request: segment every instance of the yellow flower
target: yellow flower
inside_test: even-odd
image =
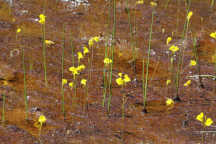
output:
[[[166,44],[168,45],[172,39],[171,37],[167,37]]]
[[[172,82],[171,81],[169,78],[166,82],[166,85],[168,85]]]
[[[89,53],[89,49],[88,48],[84,46],[83,49],[83,53],[84,55],[88,53]]]
[[[203,112],[202,112],[198,115],[197,115],[196,119],[201,122],[204,126],[208,126],[212,125],[213,121],[211,118],[206,118],[206,115],[205,117]]]
[[[126,74],[124,76],[124,83],[127,83],[131,81],[130,77]]]
[[[204,126],[208,126],[212,125],[213,121],[211,118],[207,118],[207,119],[204,124],[206,125]]]
[[[193,14],[193,13],[194,12],[190,11],[187,16],[187,20],[189,21],[191,17]]]
[[[53,41],[49,40],[45,40],[45,44],[50,45],[55,44]]]
[[[153,7],[157,6],[157,3],[153,1],[152,2],[151,0],[150,5]]]
[[[41,125],[46,122],[46,117],[44,115],[40,115],[40,118],[39,116],[38,121],[40,124]]]
[[[196,119],[201,122],[203,122],[204,118],[204,113],[202,112],[198,115],[197,115]]]
[[[124,80],[120,77],[116,79],[116,83],[119,85],[123,85],[124,84]]]
[[[79,71],[84,70],[85,69],[85,65],[82,64],[78,66],[77,69]]]
[[[135,4],[144,4],[144,0],[139,0],[135,2],[137,3]]]
[[[191,84],[191,80],[189,80],[185,83],[184,84],[185,88],[186,87],[190,85]]]
[[[195,60],[191,60],[189,65],[191,66],[195,66],[197,64]]]
[[[215,40],[216,38],[216,32],[212,32],[210,35],[210,37],[214,38]]]
[[[93,39],[90,39],[88,42],[89,47],[92,47],[94,43]]]
[[[94,44],[94,42],[99,42],[100,38],[99,36],[94,36],[96,37],[91,37],[93,38],[89,39],[88,43],[89,47],[92,47]]]
[[[99,42],[100,38],[99,36],[96,36],[92,38],[95,42]]]
[[[44,24],[45,24],[45,22],[46,16],[44,14],[40,14],[39,17],[40,18],[39,23]]]
[[[119,78],[116,79],[116,83],[119,85],[124,85],[132,80],[130,78],[127,74],[124,74],[124,78],[122,73],[118,73],[119,77]]]
[[[178,46],[173,45],[168,49],[174,53],[179,50]]]
[[[73,82],[69,82],[69,84],[68,84],[71,89],[73,88],[74,84]]]
[[[78,57],[78,60],[82,59],[83,58],[84,58],[82,53],[80,52],[77,53]]]
[[[16,31],[16,33],[20,33],[21,32],[21,28],[18,28]]]
[[[63,87],[66,83],[67,85],[67,79],[64,79],[63,77],[62,81],[62,85]]]
[[[86,81],[86,79],[82,79],[81,81],[81,85],[86,86],[87,79]]]
[[[166,101],[166,105],[169,106],[173,105],[174,103],[175,102],[171,99],[169,97]]]
[[[112,63],[112,59],[108,58],[105,58],[104,60],[104,64],[107,65],[111,63]]]
[[[69,68],[69,71],[71,71],[74,77],[75,80],[75,76],[79,74],[78,69],[77,68],[72,66],[72,67]]]

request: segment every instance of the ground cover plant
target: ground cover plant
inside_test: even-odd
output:
[[[60,144],[70,143],[133,144],[144,144],[148,143],[157,144],[172,144],[203,143],[214,144],[216,140],[215,136],[216,130],[215,125],[216,97],[216,48],[215,7],[214,0],[205,1],[191,0],[162,0],[158,1],[150,0],[109,0],[105,1],[85,0],[18,0],[14,1],[0,0],[0,96],[0,116],[1,120],[0,131],[0,143],[9,144],[35,143]]]

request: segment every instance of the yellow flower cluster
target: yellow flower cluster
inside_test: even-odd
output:
[[[153,1],[151,1],[150,4],[152,7],[156,7],[157,5],[157,3]]]
[[[205,117],[203,112],[201,112],[198,116],[197,114],[196,120],[197,120],[201,122],[202,122],[203,126],[211,126],[213,124],[213,120],[211,118],[207,118],[206,115]]]
[[[100,38],[99,36],[94,36],[96,37],[91,37],[93,38],[89,39],[88,43],[89,47],[92,47],[94,44],[94,42],[99,42]]]
[[[112,63],[112,59],[108,58],[105,58],[104,60],[104,64],[107,65]]]
[[[132,80],[130,78],[127,74],[118,73],[118,77],[119,76],[116,80],[116,83],[119,85],[124,85]]]
[[[81,64],[83,65],[81,65],[77,67],[72,66],[72,67],[69,68],[69,71],[71,71],[73,75],[73,76],[75,80],[76,75],[78,75],[79,74],[81,70],[85,69],[85,65]]]

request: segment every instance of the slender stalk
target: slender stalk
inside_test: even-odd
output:
[[[211,6],[209,7],[213,8],[214,4],[214,1],[216,0],[211,0]]]
[[[150,57],[151,45],[152,33],[152,29],[154,18],[154,13],[155,13],[153,9],[152,14],[152,19],[150,29],[149,41],[148,46],[148,53],[146,65],[146,71],[145,84],[144,88],[143,103],[144,109],[146,109],[146,105],[147,91],[148,83],[148,79],[149,71],[148,73],[149,69],[149,63]]]
[[[71,30],[70,35],[70,44],[71,50],[72,62],[72,66],[74,66],[74,52],[73,39],[73,35]]]
[[[46,58],[46,46],[45,39],[46,41],[45,36],[45,24],[46,23],[42,24],[42,30],[43,36],[42,34],[43,39],[42,42],[43,40],[42,44],[43,48],[43,59],[44,73],[45,86],[47,87],[48,86],[47,77],[47,73]]]
[[[108,107],[108,113],[110,110],[110,106],[112,94],[111,90],[112,84],[112,73],[113,69],[114,57],[114,46],[115,42],[116,28],[116,0],[113,0],[113,23],[112,38],[111,53],[111,57],[112,61],[110,69],[109,84],[109,92]]]
[[[2,125],[5,121],[5,94],[2,94],[3,101],[2,110],[2,121],[1,119],[2,123]]]
[[[63,42],[62,51],[61,66],[61,77],[63,80],[64,76],[64,56],[65,42],[65,24],[63,24]],[[62,112],[64,116],[64,119],[66,115],[65,111],[64,102],[64,86],[63,83],[61,88],[62,94]]]
[[[27,91],[26,76],[25,60],[24,52],[24,48],[22,48],[22,61],[23,65],[22,63],[23,67],[23,71],[24,77],[23,75],[24,80],[23,78],[24,84],[24,93],[25,107],[26,114],[25,117],[27,121],[28,119],[28,106]]]

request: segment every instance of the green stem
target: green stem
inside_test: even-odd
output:
[[[108,107],[108,113],[110,110],[110,106],[112,94],[111,90],[112,84],[112,73],[113,69],[114,57],[114,45],[115,41],[116,29],[116,0],[113,0],[113,24],[112,39],[111,54],[112,61],[110,70],[110,74],[109,79],[110,77],[109,82],[109,92]]]
[[[63,41],[62,52],[61,67],[61,77],[63,80],[64,76],[64,56],[65,42],[65,24],[63,24]],[[61,83],[62,87],[62,112],[64,116],[64,119],[66,115],[64,105],[64,85],[62,84]]]
[[[46,46],[45,39],[46,41],[45,36],[45,24],[46,23],[42,24],[42,28],[43,38],[43,59],[44,73],[45,86],[47,87],[48,86],[47,77],[47,73],[46,58]]]
[[[148,79],[149,71],[148,73],[149,69],[149,63],[150,57],[151,45],[152,33],[152,29],[154,18],[154,9],[152,12],[152,20],[150,28],[150,33],[148,47],[148,53],[146,65],[146,73],[145,82],[144,93],[143,98],[143,102],[144,110],[146,108],[146,104],[147,92],[148,83]]]
[[[2,94],[3,99],[2,112],[2,123],[6,122],[5,121],[5,94]]]
[[[26,76],[25,60],[24,52],[24,48],[22,48],[22,61],[23,65],[22,63],[23,67],[23,71],[24,77],[23,76],[24,80],[23,78],[24,82],[24,97],[25,103],[26,117],[26,121],[28,118],[28,106],[27,91]]]

